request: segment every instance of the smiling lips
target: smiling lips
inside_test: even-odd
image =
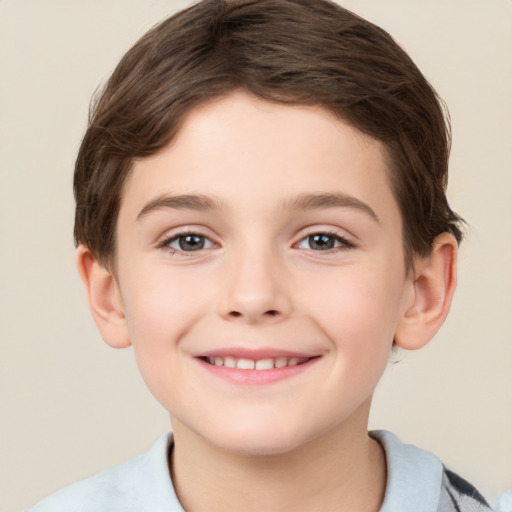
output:
[[[270,370],[278,368],[282,368],[304,364],[312,358],[306,357],[287,357],[283,356],[272,358],[257,359],[257,360],[246,358],[237,358],[230,356],[222,357],[217,356],[213,357],[205,357],[204,360],[211,365],[219,367],[234,368],[245,370]]]
[[[240,350],[236,353],[226,350],[218,352],[196,356],[205,370],[219,378],[237,384],[260,385],[273,383],[291,378],[304,372],[320,359],[320,355],[312,355],[292,353],[286,354],[282,352],[261,350],[256,352]]]

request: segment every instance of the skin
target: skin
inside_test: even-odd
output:
[[[234,93],[192,110],[176,138],[160,153],[136,163],[124,187],[118,222],[115,273],[102,266],[85,246],[79,249],[78,261],[96,323],[108,344],[120,348],[133,344],[141,374],[152,393],[170,413],[175,439],[171,474],[180,499],[186,510],[378,510],[384,495],[386,472],[383,450],[366,432],[372,394],[387,364],[393,341],[407,349],[419,348],[429,341],[446,317],[455,286],[456,241],[446,233],[435,241],[431,256],[415,261],[414,270],[405,268],[400,214],[389,184],[384,146],[321,109],[271,104],[242,93]],[[311,358],[300,372],[272,382],[228,378],[204,362],[205,356],[239,354],[257,359],[281,353]],[[203,249],[195,250],[184,244],[187,233]],[[326,246],[315,245],[314,235],[322,235]]]

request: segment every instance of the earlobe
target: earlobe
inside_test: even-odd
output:
[[[124,348],[131,345],[122,301],[116,280],[109,270],[102,264],[98,260],[87,247],[80,245],[77,251],[77,265],[79,273],[85,287],[90,309],[94,320],[105,342],[113,348]]]
[[[395,334],[395,343],[402,348],[412,350],[420,348],[428,343],[437,332],[443,323],[449,311],[456,286],[457,276],[457,258],[458,244],[452,234],[444,233],[436,238],[433,244],[432,252],[427,256],[416,261],[414,277],[411,278],[412,298],[409,303],[405,306],[403,314],[399,321]]]

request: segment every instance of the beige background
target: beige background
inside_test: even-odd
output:
[[[86,124],[88,99],[128,47],[154,23],[188,2],[167,0],[0,0],[0,321],[0,510],[8,512],[23,508],[60,487],[146,450],[157,436],[168,429],[167,415],[149,394],[137,373],[130,350],[116,351],[104,346],[92,323],[75,269],[72,236],[73,204],[71,189],[73,161]],[[407,50],[449,104],[453,120],[454,141],[451,170],[450,198],[455,209],[466,217],[472,229],[461,250],[460,284],[450,318],[436,339],[426,349],[410,354],[388,371],[376,394],[371,427],[391,429],[404,439],[434,451],[451,467],[475,483],[490,500],[512,484],[512,2],[508,0],[388,0],[346,0],[344,5],[388,29]]]

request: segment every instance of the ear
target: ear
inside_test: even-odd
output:
[[[434,240],[432,251],[429,255],[416,261],[411,279],[412,298],[404,308],[404,312],[398,323],[394,340],[399,347],[409,350],[413,350],[423,347],[434,337],[446,318],[449,311],[456,286],[457,276],[457,259],[458,245],[454,236],[448,233],[443,233]]]
[[[85,287],[90,309],[94,320],[105,342],[113,348],[124,348],[132,344],[129,336],[123,304],[116,279],[106,267],[102,265],[86,246],[80,245],[77,251],[77,265],[79,273]]]

